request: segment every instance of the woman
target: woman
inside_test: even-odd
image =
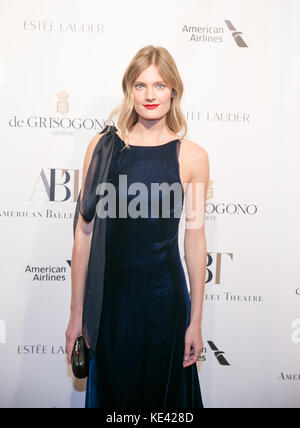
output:
[[[116,191],[116,215],[106,218],[105,278],[100,327],[96,348],[91,360],[86,393],[86,407],[130,408],[203,408],[196,362],[203,348],[201,326],[203,297],[206,269],[206,243],[204,225],[204,205],[209,179],[209,165],[207,152],[197,143],[183,139],[187,131],[187,125],[180,108],[180,102],[183,92],[183,84],[174,60],[166,49],[149,45],[141,49],[130,62],[122,81],[124,96],[123,102],[111,114],[109,120],[118,113],[119,132],[115,129],[115,137],[107,181]],[[79,215],[72,255],[72,299],[70,320],[66,333],[66,345],[68,364],[76,338],[82,335],[82,320],[85,279],[88,270],[94,219],[88,223]],[[187,207],[196,207],[191,216],[187,215],[184,242],[185,255],[190,283],[191,299],[188,293],[187,284],[178,248],[178,228],[185,195]],[[84,162],[82,184],[83,189],[94,150],[104,137],[97,135],[90,141]],[[154,195],[152,183],[175,185],[174,192],[163,191]],[[130,215],[120,215],[124,200]],[[151,215],[154,206],[159,207],[157,216]],[[131,185],[138,186],[138,191],[128,192]],[[199,193],[196,189],[202,189],[202,204],[198,199]],[[178,136],[178,132],[184,130],[183,138]],[[167,210],[160,205],[169,202]]]

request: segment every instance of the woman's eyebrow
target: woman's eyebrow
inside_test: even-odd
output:
[[[158,83],[167,83],[165,81],[161,80],[158,81],[152,83],[155,83],[153,84]],[[135,83],[145,83],[145,82],[137,80],[135,81],[133,82]]]

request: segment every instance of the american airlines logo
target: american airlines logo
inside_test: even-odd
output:
[[[231,22],[232,21],[226,20],[225,21],[225,22],[229,29],[232,33],[232,36],[234,40],[239,47],[248,47],[244,40],[241,36],[243,33],[239,31],[236,30],[236,29]]]
[[[222,45],[227,38],[228,31],[224,25],[208,24],[192,24],[194,25],[187,24],[183,24],[181,32],[185,34],[188,42],[193,43],[203,44],[210,45]],[[230,20],[224,20],[228,29],[231,33],[233,39],[238,47],[247,48],[248,46],[242,36],[242,32],[237,30]]]
[[[214,354],[220,365],[225,366],[230,366],[229,362],[226,359],[224,355],[224,351],[220,351],[212,341],[207,341],[210,347],[214,353]]]

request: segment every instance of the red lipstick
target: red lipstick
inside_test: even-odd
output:
[[[158,107],[160,105],[158,104],[147,104],[143,106],[146,107],[148,109],[154,109]]]

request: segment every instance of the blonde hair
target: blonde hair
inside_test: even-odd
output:
[[[107,123],[111,122],[115,123],[114,119],[118,114],[117,123],[117,127],[120,129],[122,136],[127,136],[129,132],[138,121],[138,115],[134,109],[134,100],[132,92],[132,87],[134,82],[143,70],[152,64],[155,64],[163,78],[170,86],[174,91],[174,96],[172,100],[170,109],[166,116],[166,122],[170,130],[177,134],[181,131],[184,131],[180,139],[184,138],[187,132],[187,123],[181,110],[180,104],[184,88],[183,83],[174,60],[169,52],[165,48],[148,45],[139,50],[129,64],[124,74],[122,81],[122,86],[124,97],[122,101],[110,114],[106,122]],[[129,146],[124,139],[124,142],[129,149]]]

